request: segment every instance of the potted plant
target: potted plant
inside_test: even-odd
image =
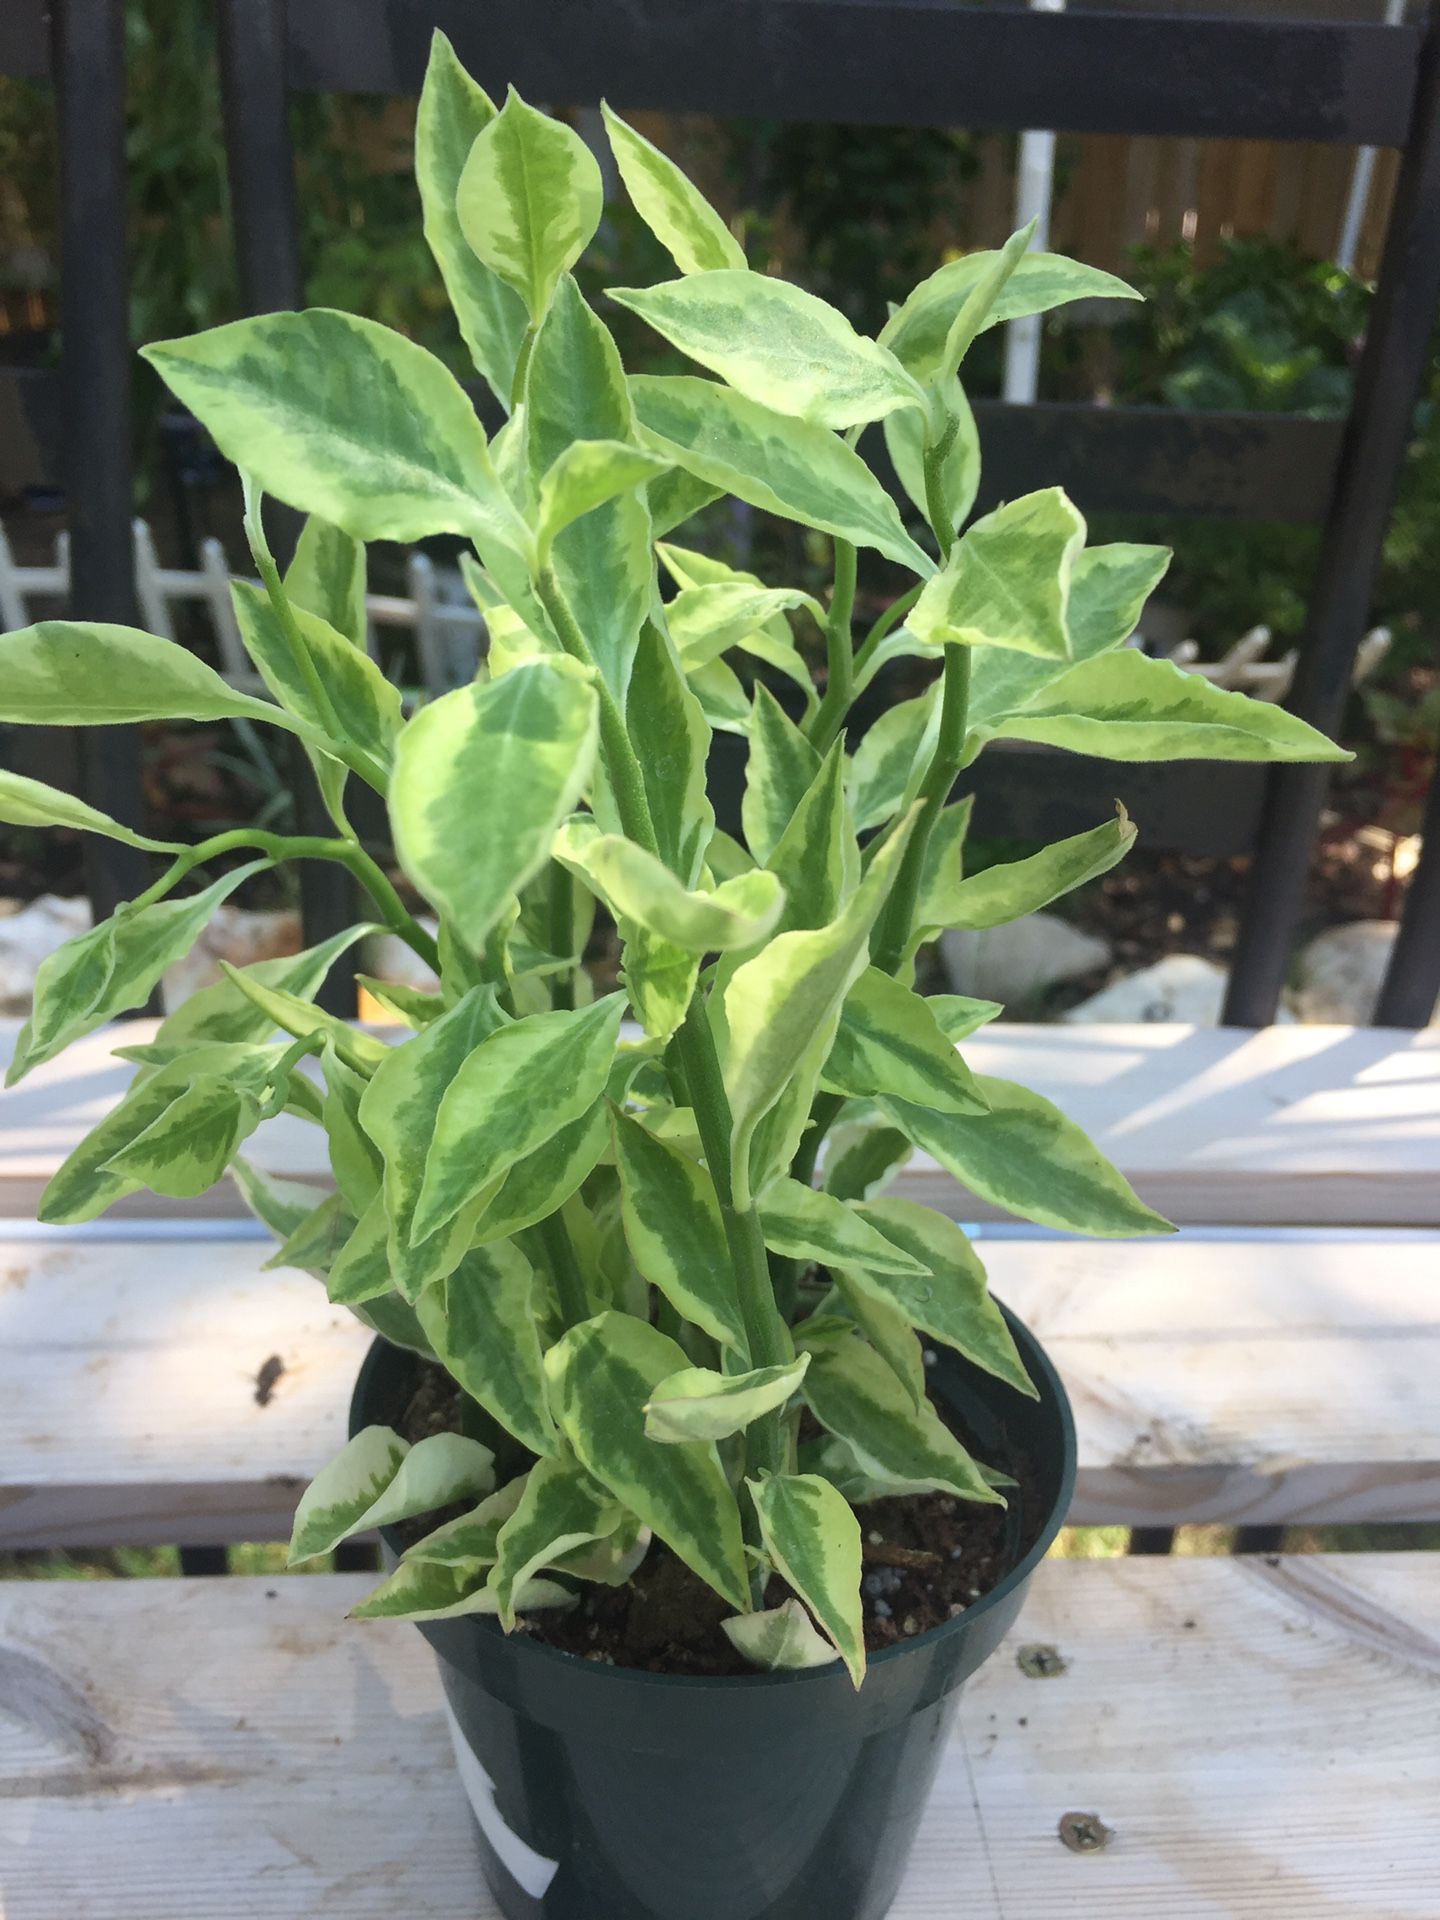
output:
[[[957,1046],[999,1008],[914,990],[916,949],[942,927],[996,925],[1113,866],[1135,837],[1124,814],[1032,857],[967,877],[956,777],[991,740],[1019,739],[1116,758],[1338,759],[1308,726],[1124,646],[1167,555],[1150,546],[1089,546],[1076,508],[1048,488],[971,521],[979,454],[958,368],[983,327],[1121,284],[1015,240],[939,268],[870,340],[800,288],[750,273],[731,233],[666,157],[610,115],[617,167],[680,277],[611,294],[714,376],[626,377],[608,331],[569,275],[603,212],[599,168],[577,136],[512,95],[498,112],[437,37],[419,116],[418,167],[427,232],[477,366],[509,414],[492,441],[441,364],[397,333],[335,311],[266,315],[147,350],[150,360],[244,474],[257,583],[236,582],[236,617],[273,703],[238,693],[184,650],[128,628],[48,621],[4,640],[0,718],[53,725],[240,716],[299,736],[335,826],[307,839],[242,828],[190,848],[145,840],[68,795],[0,776],[5,818],[105,832],[171,856],[152,888],[45,962],[11,1079],[144,999],[214,908],[250,872],[287,858],[338,860],[439,979],[433,993],[369,983],[401,1031],[384,1039],[321,1011],[313,995],[366,925],[291,958],[229,971],[133,1048],[134,1085],[54,1176],[41,1217],[81,1222],[140,1186],[186,1198],[230,1172],[283,1248],[381,1336],[361,1373],[350,1443],[300,1500],[292,1552],[303,1560],[378,1526],[391,1569],[356,1615],[417,1620],[435,1646],[494,1890],[506,1914],[716,1920],[879,1916],[893,1897],[960,1682],[997,1644],[1063,1514],[1075,1463],[1065,1395],[1035,1341],[989,1296],[975,1248],[952,1220],[880,1190],[915,1149],[992,1203],[1056,1229],[1115,1236],[1166,1230],[1111,1164],[1042,1097],[969,1071]],[[364,648],[364,541],[460,534],[491,638],[483,676],[406,716]],[[671,538],[699,507],[726,492],[831,539],[835,580],[828,601],[759,581]],[[248,1135],[282,1108],[325,1130],[334,1189],[274,1178],[242,1155]],[[846,712],[885,660],[930,658],[939,676],[847,751]],[[351,778],[383,795],[403,876],[439,921],[432,937],[349,825]],[[704,779],[713,728],[748,739],[743,842],[716,830]],[[852,619],[858,547],[889,560],[905,584],[858,648]],[[597,901],[619,929],[623,985],[598,997],[581,962]],[[871,422],[929,534],[917,541],[855,447]],[[265,542],[265,492],[309,515],[283,578]],[[739,674],[738,660],[801,688],[802,719]],[[791,620],[824,636],[824,693],[813,688]],[[251,856],[194,892],[181,882],[239,851]]]

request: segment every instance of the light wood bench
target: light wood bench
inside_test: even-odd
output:
[[[1152,1525],[1440,1519],[1440,1037],[1296,1028],[1249,1034],[1003,1027],[968,1049],[980,1068],[1037,1084],[1092,1129],[1147,1196],[1191,1228],[1172,1242],[1084,1243],[981,1224],[993,1283],[1048,1343],[1075,1400],[1082,1457],[1074,1520]],[[1045,1920],[1048,1915],[1432,1920],[1440,1866],[1440,1558],[1399,1554],[1049,1561],[1014,1639],[971,1684],[895,1920]],[[363,1575],[301,1578],[0,1583],[0,1911],[10,1920],[99,1911],[122,1919],[489,1914],[427,1650],[414,1630],[346,1623]],[[100,1034],[0,1103],[0,1295],[0,1547],[280,1538],[302,1482],[337,1444],[364,1332],[304,1274],[261,1271],[271,1247],[223,1193],[205,1216],[122,1220],[62,1236],[25,1224],[48,1171],[125,1083]],[[321,1177],[317,1134],[288,1126],[260,1144],[272,1165]],[[1071,1852],[1058,1832],[1065,1814],[1096,1815],[1115,1835],[1099,1854]],[[915,1169],[907,1184],[968,1220],[984,1212],[933,1169]],[[1029,1679],[1014,1657],[1025,1642],[1055,1646],[1066,1665],[1053,1679]],[[284,1368],[261,1406],[256,1378],[273,1356]]]

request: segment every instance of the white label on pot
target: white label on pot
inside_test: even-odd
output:
[[[560,1865],[535,1851],[506,1823],[497,1806],[494,1783],[465,1739],[447,1700],[444,1710],[460,1776],[477,1821],[493,1850],[523,1891],[537,1900],[545,1895]]]

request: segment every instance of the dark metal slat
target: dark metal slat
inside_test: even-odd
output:
[[[1355,655],[1367,621],[1400,467],[1427,365],[1440,291],[1440,12],[1431,9],[1420,73],[1415,138],[1404,153],[1367,340],[1340,457],[1338,481],[1327,519],[1291,707],[1326,733],[1335,734],[1344,716]],[[1273,769],[1223,1016],[1228,1025],[1262,1026],[1275,1017],[1299,918],[1320,814],[1329,786],[1329,768],[1313,765]]]
[[[974,406],[983,454],[979,512],[1039,486],[1062,484],[1084,513],[1173,514],[1227,520],[1320,524],[1331,502],[1344,428],[1343,420],[1276,415],[1047,403],[1025,406],[980,399]]]
[[[300,308],[303,296],[286,71],[286,0],[217,0],[217,26],[229,196],[242,300],[248,314]],[[302,918],[307,943],[317,942],[355,922],[355,888],[346,870],[330,862],[305,861],[298,867]],[[289,761],[298,830],[309,835],[334,832],[302,748],[292,742]],[[335,968],[316,998],[327,1010],[350,1016],[356,1008],[348,968]],[[266,523],[278,556],[294,545],[296,517],[272,507]]]
[[[42,0],[5,0],[0,9],[0,76],[33,79],[46,77],[50,72],[48,12]]]
[[[441,26],[487,88],[514,82],[527,97],[590,105],[604,95],[618,106],[840,122],[1307,140],[1399,146],[1407,137],[1418,36],[1412,29],[1365,24],[1073,12],[1061,14],[959,6],[948,0],[642,0],[618,7],[591,0],[526,0],[526,5],[476,5],[474,0],[291,0],[292,76],[302,89],[418,94],[433,26]]]
[[[125,202],[125,56],[123,10],[108,0],[54,0],[52,27],[60,148],[62,368],[64,417],[63,471],[70,523],[70,610],[75,618],[133,623],[132,471]],[[70,734],[69,765],[60,764],[48,777],[60,784],[74,771],[91,803],[134,827],[143,824],[138,734],[133,727],[106,728]],[[147,857],[137,849],[89,835],[86,850],[87,883],[97,920],[144,888],[148,877]],[[56,730],[57,750],[67,737]]]
[[[1440,771],[1432,779],[1421,828],[1422,840],[1420,860],[1409,886],[1399,932],[1376,1009],[1375,1025],[1416,1029],[1427,1026],[1440,999]]]

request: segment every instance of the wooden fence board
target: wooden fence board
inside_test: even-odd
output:
[[[1440,1226],[1440,1029],[1422,1032],[1296,1025],[1253,1032],[1177,1025],[1061,1026],[1000,1023],[966,1042],[966,1057],[979,1071],[1017,1080],[1049,1096],[1092,1134],[1153,1207],[1188,1224]],[[57,1164],[125,1089],[131,1070],[109,1056],[114,1045],[143,1040],[154,1028],[139,1021],[95,1033],[0,1097],[0,1217],[32,1217],[42,1188]],[[323,1138],[313,1126],[283,1116],[254,1137],[254,1158],[294,1177],[327,1177]],[[1003,1217],[923,1159],[916,1159],[900,1188],[968,1220]],[[191,1204],[135,1195],[116,1214],[203,1217],[244,1211],[229,1183]],[[0,1061],[9,1056],[18,1022],[0,1022]]]
[[[1153,1245],[997,1239],[981,1242],[996,1291],[1038,1331],[1058,1365],[1075,1405],[1081,1461],[1073,1521],[1130,1524],[1440,1519],[1440,1288],[1440,1237],[1360,1236],[1328,1241],[1174,1241]],[[0,1239],[0,1546],[206,1543],[285,1537],[302,1485],[343,1443],[348,1398],[369,1334],[307,1274],[261,1271],[270,1243],[142,1240],[56,1243]],[[282,1367],[262,1405],[256,1386],[272,1357]]]
[[[1277,1920],[1429,1920],[1440,1875],[1440,1742],[1440,1589],[1426,1555],[1048,1562],[1016,1634],[970,1684],[893,1920]],[[483,1893],[468,1810],[450,1759],[437,1678],[420,1636],[408,1626],[346,1623],[364,1577],[0,1585],[0,1840],[6,1920],[104,1914],[106,1920],[391,1919],[494,1918]],[[1098,1854],[1068,1852],[1056,1830],[1067,1812],[1098,1814],[1115,1836]],[[1014,1652],[1025,1641],[1053,1644],[1068,1664],[1053,1678],[1025,1678]]]

